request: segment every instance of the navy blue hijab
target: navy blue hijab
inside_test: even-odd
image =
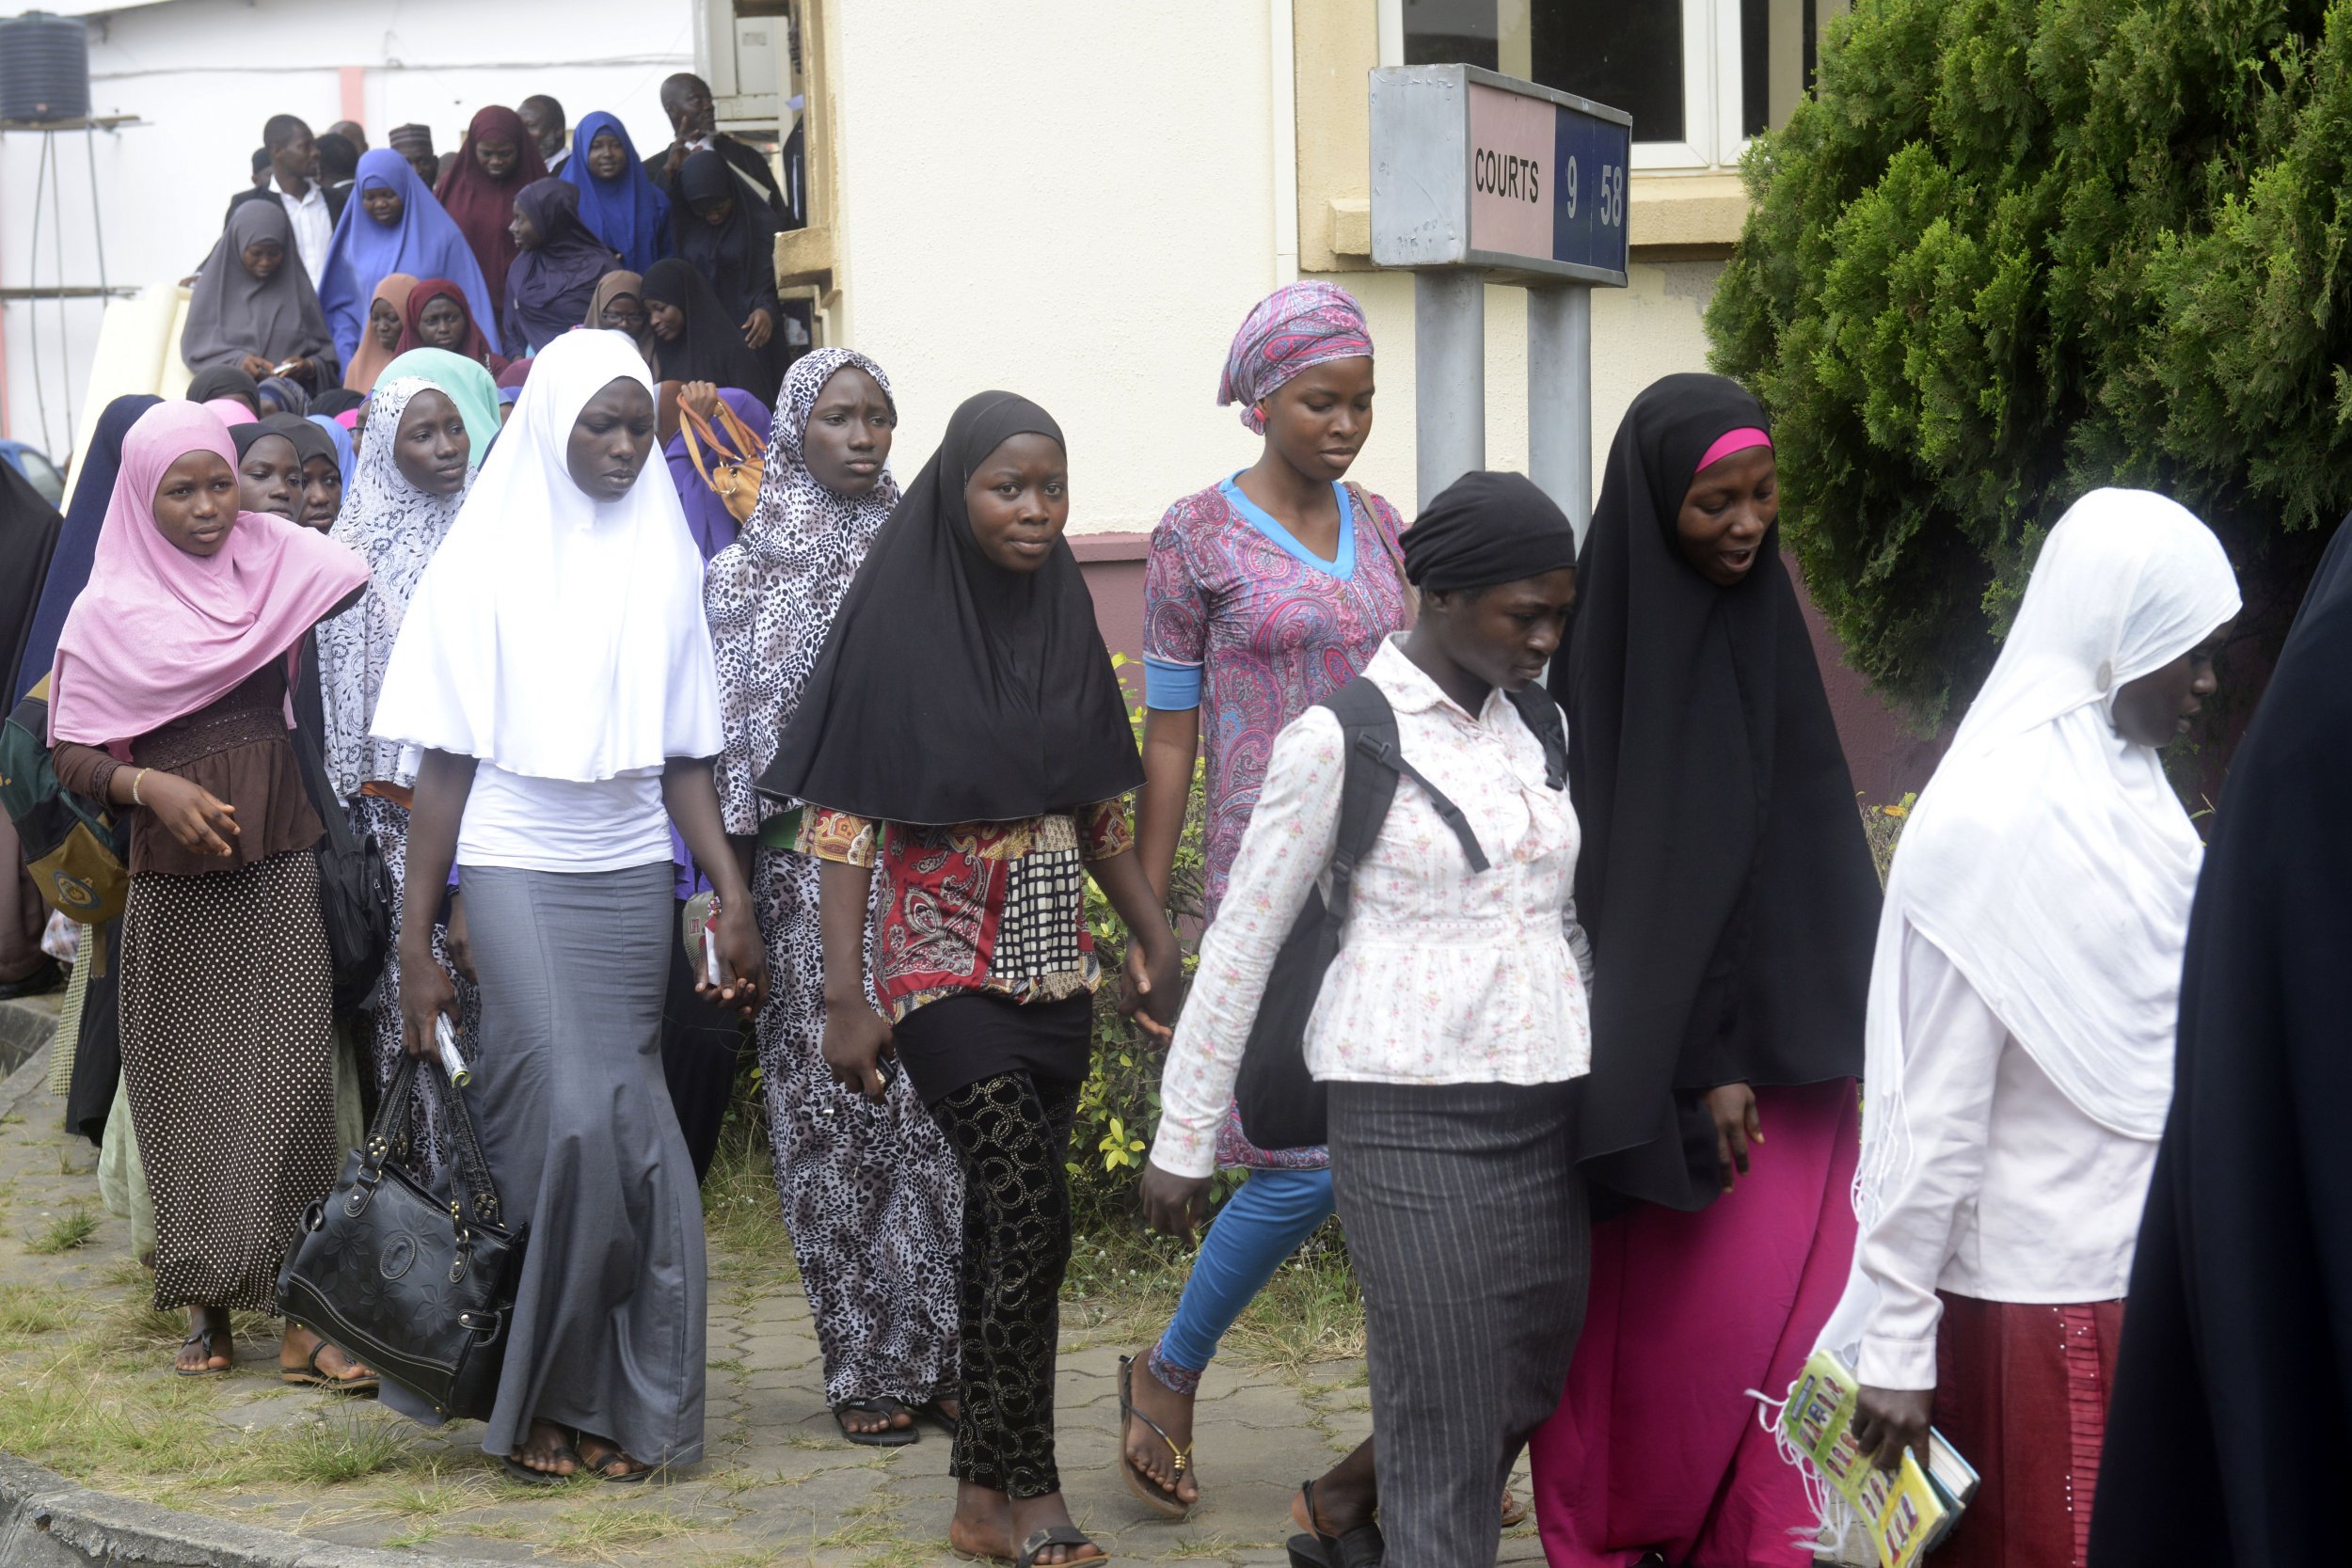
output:
[[[102,414],[72,485],[63,526],[51,555],[39,599],[9,678],[9,704],[49,673],[66,615],[89,578],[100,533],[119,467],[123,438],[139,417],[163,400],[152,395],[134,394],[114,399]]]

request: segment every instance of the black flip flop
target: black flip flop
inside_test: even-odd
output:
[[[326,1372],[319,1365],[320,1357],[330,1345],[323,1340],[311,1351],[306,1369],[296,1370],[280,1366],[279,1374],[281,1383],[293,1386],[319,1387],[335,1394],[352,1398],[374,1397],[380,1390],[380,1377],[372,1371],[357,1378],[340,1378]]]
[[[646,1483],[660,1466],[644,1465],[633,1460],[615,1442],[575,1430],[571,1449],[581,1468],[581,1473],[606,1483],[630,1485]],[[596,1459],[589,1460],[583,1450],[592,1441],[604,1447],[606,1451]],[[639,1465],[633,1470],[616,1471],[615,1466],[632,1464]]]
[[[1120,1429],[1118,1435],[1118,1456],[1120,1472],[1131,1493],[1160,1515],[1178,1522],[1187,1518],[1192,1506],[1136,1466],[1128,1456],[1125,1442],[1131,1420],[1141,1420],[1171,1452],[1174,1476],[1180,1481],[1192,1464],[1190,1445],[1180,1447],[1152,1418],[1134,1409],[1132,1386],[1136,1358],[1122,1355],[1119,1362]]]
[[[847,1399],[830,1407],[843,1438],[853,1445],[890,1448],[908,1446],[919,1442],[921,1433],[913,1426],[891,1427],[870,1432],[851,1432],[840,1418],[845,1410],[888,1418],[905,1414],[911,1417],[915,1413],[896,1400],[874,1398]]]
[[[1063,1546],[1099,1545],[1074,1525],[1061,1525],[1041,1528],[1030,1535],[1024,1543],[1020,1554],[1015,1560],[1015,1568],[1034,1568],[1036,1557],[1046,1548],[1058,1545]],[[1108,1560],[1107,1553],[1083,1560],[1089,1562],[1104,1562]]]
[[[519,1483],[539,1488],[561,1487],[578,1477],[579,1470],[567,1475],[539,1470],[524,1465],[511,1455],[501,1455],[500,1460],[501,1468],[508,1478]],[[557,1458],[568,1453],[576,1464],[580,1463],[578,1454],[567,1446],[557,1450]]]
[[[213,1327],[191,1332],[182,1343],[182,1348],[191,1345],[200,1345],[208,1361],[219,1353],[214,1347],[215,1338],[230,1332],[225,1327]],[[233,1355],[230,1366],[220,1368],[204,1367],[193,1370],[183,1369],[175,1365],[173,1370],[176,1376],[185,1378],[204,1378],[226,1377],[233,1371]]]
[[[1385,1540],[1376,1523],[1369,1523],[1350,1528],[1335,1538],[1322,1531],[1313,1498],[1313,1481],[1302,1482],[1301,1495],[1308,1521],[1313,1532],[1311,1537],[1293,1537],[1287,1545],[1294,1563],[1302,1568],[1381,1568],[1385,1556]],[[1300,1545],[1311,1539],[1315,1548],[1315,1557],[1302,1558]]]
[[[960,1434],[960,1418],[946,1413],[942,1407],[943,1400],[933,1399],[914,1409],[913,1413],[917,1422],[930,1422],[952,1441]]]

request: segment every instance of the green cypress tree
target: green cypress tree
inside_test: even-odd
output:
[[[2352,501],[2352,0],[1861,0],[1824,45],[1815,93],[1746,159],[1753,214],[1708,315],[1717,368],[1752,387],[1773,415],[1786,494],[1784,532],[1854,664],[1925,725],[1952,718],[1982,681],[2042,536],[2076,496],[2101,484],[2145,485],[2175,496],[2215,527],[2239,566],[2248,602],[2241,675],[2266,667],[2328,529]]]

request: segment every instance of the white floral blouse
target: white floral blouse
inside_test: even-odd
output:
[[[1456,838],[1414,783],[1402,780],[1378,838],[1357,872],[1349,927],[1306,1029],[1305,1060],[1314,1079],[1400,1084],[1552,1084],[1582,1075],[1590,1067],[1589,947],[1576,917],[1572,894],[1581,831],[1566,792],[1547,786],[1542,746],[1503,694],[1494,691],[1475,719],[1457,706],[1391,639],[1365,670],[1391,702],[1404,755],[1464,812],[1491,865],[1474,874]],[[1344,763],[1339,720],[1315,705],[1279,733],[1217,920],[1205,934],[1199,969],[1163,1072],[1163,1116],[1151,1158],[1174,1175],[1205,1177],[1214,1170],[1216,1138],[1274,958],[1335,848]]]

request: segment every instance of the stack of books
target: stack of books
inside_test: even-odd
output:
[[[1820,1351],[1808,1361],[1780,1416],[1783,1434],[1807,1465],[1846,1502],[1870,1544],[1880,1568],[1909,1568],[1947,1537],[1979,1488],[1978,1472],[1932,1429],[1926,1465],[1907,1449],[1899,1471],[1883,1471],[1861,1453],[1851,1430],[1858,1403],[1859,1385],[1852,1370],[1834,1352]]]

